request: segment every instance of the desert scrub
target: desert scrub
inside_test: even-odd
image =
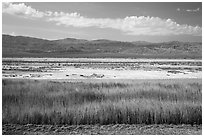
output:
[[[2,80],[2,118],[3,124],[67,124],[71,125],[80,124],[153,124],[202,124],[202,85],[198,82],[192,82],[178,83],[171,81],[161,82],[135,82],[131,83],[121,82],[120,83],[114,82],[89,83],[77,82],[58,82],[39,80]]]

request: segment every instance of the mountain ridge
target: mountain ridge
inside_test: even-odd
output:
[[[109,57],[142,58],[202,58],[202,42],[186,42],[174,41],[155,43],[143,41],[136,41],[130,42],[109,40],[107,39],[87,40],[83,39],[69,38],[54,40],[49,40],[31,37],[25,36],[14,36],[2,34],[2,57],[37,57],[35,56],[43,57]]]

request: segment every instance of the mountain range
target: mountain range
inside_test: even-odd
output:
[[[51,58],[60,57],[90,57],[103,58],[107,57],[116,58],[171,58],[181,58],[202,59],[202,42],[186,42],[172,41],[168,42],[152,43],[144,41],[140,41],[128,42],[109,40],[105,39],[91,40],[77,39],[73,38],[69,38],[54,40],[49,40],[30,37],[20,36],[14,36],[2,34],[2,56],[5,57],[53,57]]]

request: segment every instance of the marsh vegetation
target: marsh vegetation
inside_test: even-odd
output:
[[[106,125],[109,124],[186,124],[197,125],[202,124],[202,86],[201,81],[192,81],[180,82],[167,80],[156,82],[147,81],[139,82],[115,82],[114,80],[111,82],[102,81],[97,83],[91,82],[69,82],[41,80],[25,80],[15,79],[11,80],[7,79],[2,79],[2,120],[3,124],[50,124],[57,125],[62,124],[73,125],[96,124]]]

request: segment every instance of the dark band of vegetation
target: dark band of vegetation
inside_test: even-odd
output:
[[[202,124],[202,87],[201,83],[194,82],[186,83],[176,83],[172,81],[166,82],[158,82],[128,83],[86,83],[80,82],[76,83],[66,82],[36,81],[22,80],[3,80],[2,83],[2,118],[3,124],[9,123],[18,124],[71,124],[117,124],[176,124]]]

